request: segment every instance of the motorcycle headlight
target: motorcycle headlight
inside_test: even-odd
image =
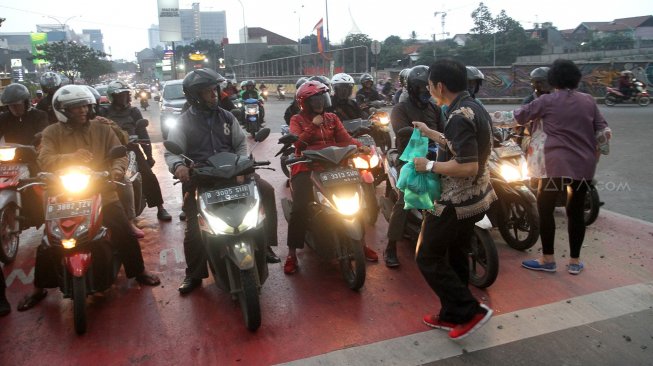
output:
[[[78,193],[84,190],[88,187],[90,180],[90,174],[83,173],[79,172],[70,172],[66,174],[60,175],[61,182],[65,190],[71,193]]]
[[[177,121],[175,118],[168,118],[164,120],[164,122],[165,126],[169,129],[173,129],[176,125]]]
[[[0,161],[13,161],[15,157],[16,149],[17,148],[9,147],[2,147],[4,148],[0,148]]]
[[[332,195],[333,201],[335,205],[338,212],[345,216],[351,216],[355,214],[359,211],[360,207],[360,201],[358,192],[355,192],[352,196],[348,197],[339,197],[335,194]]]
[[[377,123],[381,126],[385,126],[389,125],[390,121],[389,117],[387,116],[381,116],[377,121]]]
[[[369,162],[370,168],[374,168],[378,166],[380,164],[380,160],[377,154],[373,154],[370,158]]]
[[[259,205],[257,204],[247,212],[242,222],[238,227],[239,232],[246,231],[256,227],[259,221],[258,219],[259,215]]]
[[[256,107],[247,107],[246,112],[249,115],[258,114],[258,108]]]
[[[76,245],[76,239],[72,238],[70,239],[65,239],[61,241],[62,245],[65,249],[71,249],[75,247]]]
[[[506,182],[513,182],[522,180],[522,175],[519,170],[515,167],[511,165],[507,164],[502,164],[500,168],[500,173],[503,178]]]
[[[148,95],[144,92],[141,92],[140,95],[141,98],[144,98]]]
[[[208,213],[203,216],[206,218],[209,227],[213,233],[213,234],[218,235],[232,234],[235,232],[234,228],[230,226],[221,219]]]
[[[352,159],[355,168],[358,169],[369,169],[370,165],[367,160],[359,156],[356,157]]]

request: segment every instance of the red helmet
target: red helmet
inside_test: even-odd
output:
[[[318,81],[311,80],[306,82],[300,86],[296,93],[296,99],[302,111],[307,109],[307,107],[310,112],[314,112],[308,102],[310,98],[310,100],[321,100],[324,102],[323,107],[325,109],[331,106],[330,98],[328,93],[329,89],[326,85]]]

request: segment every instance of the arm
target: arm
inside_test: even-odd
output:
[[[169,131],[168,140],[169,141],[173,142],[181,147],[182,151],[187,152],[186,139],[185,132],[183,128],[174,128]],[[165,160],[170,172],[174,174],[176,169],[179,165],[183,165],[184,162],[181,156],[173,154],[165,149],[164,156]],[[185,112],[181,117],[181,123],[189,123],[189,121],[185,118],[185,114],[190,112]]]
[[[135,132],[139,139],[149,140],[150,138],[146,127],[142,127],[138,128],[137,127]],[[140,144],[148,160],[152,159],[152,148],[151,144],[147,143],[148,144]],[[137,121],[143,118],[141,111],[137,108],[133,107],[131,111],[131,115],[133,120]]]
[[[226,113],[228,120],[224,123],[231,123],[232,145],[234,149],[236,154],[243,156],[248,156],[248,146],[245,132],[240,125],[234,116],[230,113]]]
[[[57,144],[54,136],[56,132],[52,127],[58,125],[53,125],[53,126],[46,128],[43,132],[41,144],[37,162],[40,168],[44,171],[54,171],[56,167],[65,165],[74,162],[75,158],[74,154],[57,154]]]
[[[334,137],[335,141],[340,145],[344,143],[348,145],[355,145],[360,148],[363,144],[354,138],[349,134],[340,120],[336,115],[333,115],[335,124]]]
[[[291,133],[299,137],[298,141],[295,142],[294,145],[298,151],[304,150],[308,146],[314,132],[317,127],[310,122],[302,124],[303,117],[298,114],[291,117],[290,122],[289,129]]]
[[[127,157],[123,155],[123,157],[113,160],[111,164],[111,173],[117,172],[119,176],[124,176],[127,167],[128,161]],[[112,147],[118,146],[122,146],[117,136],[113,131],[113,129],[109,128],[105,144],[107,145],[105,151],[110,151]]]

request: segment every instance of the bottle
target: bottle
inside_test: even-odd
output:
[[[609,144],[611,136],[611,132],[610,128],[606,128],[599,131],[597,131],[595,136],[600,153],[604,155],[608,155],[610,150],[610,148]]]

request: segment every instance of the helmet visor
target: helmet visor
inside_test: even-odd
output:
[[[334,87],[334,92],[335,96],[339,99],[346,99],[350,97],[352,93],[353,87],[349,84],[335,84]]]
[[[310,109],[314,113],[324,113],[325,109],[330,107],[331,103],[329,95],[326,93],[319,93],[321,94],[314,95],[306,99],[306,104]]]

